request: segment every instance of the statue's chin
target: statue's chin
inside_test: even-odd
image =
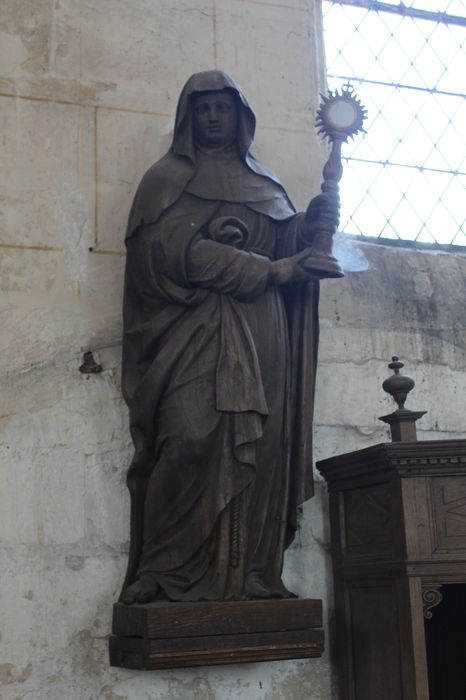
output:
[[[212,134],[205,134],[201,136],[197,136],[195,140],[196,144],[203,148],[212,149],[221,149],[230,146],[234,143],[235,139],[230,137],[223,134],[214,133]]]

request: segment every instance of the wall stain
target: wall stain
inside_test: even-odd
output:
[[[49,46],[53,17],[53,10],[51,0],[36,0],[33,4],[28,0],[3,0],[2,5],[2,16],[0,22],[0,30],[11,35],[18,37],[27,51],[28,57],[21,65],[22,70],[32,73],[43,72],[46,68],[48,62]]]
[[[62,682],[65,680],[62,674],[61,673],[57,673],[49,676],[47,676],[46,681],[50,684],[52,684]]]
[[[123,696],[114,692],[114,686],[110,684],[107,684],[100,689],[100,696],[106,700],[127,700],[127,696]]]
[[[85,559],[83,556],[75,555],[70,555],[65,557],[65,562],[66,566],[72,570],[77,571],[83,569],[85,563]]]
[[[13,664],[9,663],[0,664],[0,684],[6,685],[16,683],[23,683],[31,676],[32,672],[32,664],[30,663],[20,672],[15,671]]]
[[[69,57],[74,50],[79,51],[80,37],[80,29],[70,25],[60,11],[54,10],[52,0],[3,0],[0,22],[0,30],[18,38],[24,46],[27,57],[21,64],[22,72],[35,77],[28,85],[32,95],[51,98],[58,97],[67,101],[83,103],[95,101],[100,92],[117,88],[115,83],[96,82],[91,85],[82,85],[79,80],[61,80],[56,78],[42,77],[59,69],[60,60]]]
[[[100,93],[117,88],[115,83],[96,82],[85,86],[78,80],[53,78],[48,76],[60,69],[60,61],[71,58],[73,51],[80,52],[80,29],[72,26],[59,10],[54,9],[52,0],[3,0],[0,21],[0,31],[15,37],[22,43],[26,57],[20,65],[24,77],[17,79],[3,79],[0,83],[8,92],[27,93],[23,96],[57,99],[71,103],[94,103]]]
[[[167,699],[174,700],[180,700],[186,697],[186,693],[189,693],[190,700],[215,700],[215,693],[211,687],[208,679],[204,676],[198,676],[185,681],[180,679],[179,678],[173,681],[170,678]]]
[[[107,651],[105,639],[99,639],[92,635],[91,630],[85,629],[79,632],[74,638],[75,646],[75,654],[73,654],[73,660],[76,667],[75,671],[79,675],[94,677],[104,675],[108,668]]]

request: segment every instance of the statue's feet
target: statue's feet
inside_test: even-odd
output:
[[[246,580],[244,597],[246,600],[263,599],[286,599],[297,598],[298,596],[287,589],[281,581],[273,587],[267,585],[258,573],[249,574]]]
[[[122,595],[122,602],[127,605],[138,604],[145,604],[154,601],[157,597],[160,591],[160,587],[155,580],[152,575],[148,573],[144,573],[132,584],[125,589]]]
[[[284,586],[283,582],[280,581],[279,585],[275,587],[274,591],[276,595],[274,597],[280,598],[283,599],[294,599],[298,598],[298,595],[289,590]]]
[[[248,575],[245,584],[244,597],[246,600],[267,599],[282,597],[278,595],[275,595],[269,586],[267,585],[258,573]]]

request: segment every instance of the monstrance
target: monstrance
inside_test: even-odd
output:
[[[322,193],[332,192],[337,196],[339,192],[339,182],[342,176],[341,147],[349,138],[364,130],[363,125],[367,112],[353,93],[353,88],[349,82],[342,87],[341,92],[329,90],[328,95],[321,95],[323,101],[318,109],[316,123],[318,133],[329,139],[332,146],[330,155],[323,169],[323,182],[321,186]],[[325,261],[322,265],[322,270],[326,272],[326,276],[337,277],[343,276],[343,271],[336,259],[332,255],[332,247],[333,227],[331,223],[327,225],[323,221],[315,237],[315,247],[322,252]]]

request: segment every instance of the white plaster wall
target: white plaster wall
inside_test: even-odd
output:
[[[0,700],[147,700],[235,700],[330,700],[335,697],[328,651],[322,659],[155,672],[132,672],[108,667],[107,646],[112,606],[122,582],[128,542],[128,501],[124,477],[131,453],[126,414],[119,389],[122,284],[124,263],[123,231],[132,196],[145,169],[168,149],[177,95],[192,72],[219,66],[232,74],[242,86],[259,118],[255,154],[276,170],[300,208],[319,188],[323,152],[313,125],[318,90],[322,90],[322,57],[318,2],[309,0],[4,0],[0,7],[0,115],[2,146],[0,153],[0,290],[0,434]],[[317,459],[387,439],[385,429],[375,418],[391,409],[379,386],[387,374],[385,364],[396,350],[406,358],[418,384],[411,407],[430,409],[421,422],[422,437],[466,436],[465,415],[464,258],[363,246],[371,269],[322,285],[322,330],[315,430]],[[301,530],[286,557],[286,581],[300,595],[323,597],[327,618],[331,597],[325,486],[317,481],[316,498],[304,506]],[[92,349],[105,372],[86,377],[78,372],[83,350]]]

